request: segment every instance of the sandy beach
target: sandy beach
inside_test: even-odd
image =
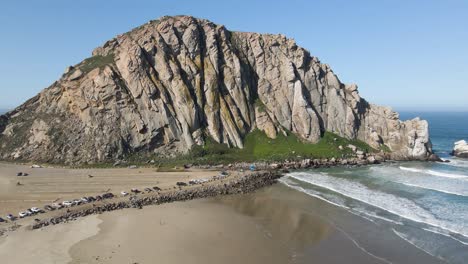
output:
[[[181,202],[147,206],[142,209],[131,208],[82,217],[66,223],[30,230],[33,217],[19,220],[21,227],[0,237],[0,258],[9,263],[130,263],[228,263],[347,263],[350,259],[355,263],[440,263],[440,261],[381,228],[379,224],[365,220],[337,207],[289,188],[281,183],[260,189],[253,193],[213,197]],[[115,192],[125,189],[156,185],[172,190],[176,181],[217,175],[218,171],[191,171],[171,173],[157,172],[153,169],[89,169],[83,170],[46,168],[32,169],[27,166],[1,163],[1,191],[2,213],[41,205],[59,198],[68,199],[80,197],[86,194],[93,195],[110,189]],[[17,177],[17,170],[29,173],[27,177]],[[16,186],[15,181],[20,178],[22,186]],[[18,255],[18,249],[26,253]]]
[[[67,253],[72,246],[82,240],[97,234],[99,231],[98,224],[102,222],[97,215],[80,219],[68,225],[57,225],[46,229],[30,231],[30,230],[21,229],[11,234],[0,237],[0,256],[3,263],[56,263],[67,263],[72,260],[69,254]]]
[[[177,172],[158,172],[156,168],[138,168],[134,169],[122,168],[98,169],[76,169],[47,167],[41,168],[33,168],[29,165],[20,165],[1,162],[0,165],[0,216],[3,217],[9,213],[17,216],[17,213],[33,206],[40,207],[53,202],[80,198],[84,196],[89,196],[101,194],[105,192],[119,193],[122,191],[128,191],[132,188],[142,189],[148,187],[157,186],[161,188],[172,188],[177,181],[187,181],[191,179],[209,178],[218,174],[220,172],[215,170],[210,171],[206,170],[193,170]],[[18,172],[28,173],[28,176],[16,176]],[[21,185],[17,185],[18,181]]]
[[[8,263],[52,263],[156,263],[349,263],[349,259],[354,263],[442,263],[436,259],[393,235],[385,232],[376,224],[364,220],[326,203],[277,184],[250,194],[226,196],[145,207],[144,209],[127,209],[81,218],[76,221],[31,231],[22,229],[8,234],[0,240],[0,257]],[[20,247],[24,251],[32,254],[10,254]]]

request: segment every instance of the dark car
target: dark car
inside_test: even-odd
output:
[[[156,186],[155,187],[154,185],[153,190],[158,191],[160,191],[162,189]]]
[[[55,210],[55,208],[49,205],[45,205],[44,208],[46,210],[51,211]]]
[[[100,195],[98,195],[94,198],[98,201],[100,201],[104,198]]]
[[[96,200],[94,197],[90,196],[86,198],[89,199],[87,200],[91,202],[96,201]]]
[[[0,217],[0,223],[5,222],[6,222],[6,220]]]
[[[179,186],[187,186],[187,183],[183,182],[177,182],[176,185]]]
[[[109,199],[114,197],[114,194],[110,193],[106,193],[102,195],[102,198],[105,199]]]

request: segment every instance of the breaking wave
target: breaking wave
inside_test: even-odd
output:
[[[449,173],[436,171],[432,170],[419,169],[415,168],[411,168],[400,166],[400,170],[407,171],[415,173],[428,174],[433,176],[449,178],[457,179],[461,179],[468,180],[468,175],[456,174]]]

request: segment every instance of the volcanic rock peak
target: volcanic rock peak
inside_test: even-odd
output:
[[[389,108],[373,105],[361,98],[355,85],[342,84],[327,64],[322,63],[290,39],[280,35],[232,32],[207,20],[184,16],[175,16],[152,21],[129,32],[118,36],[93,51],[93,56],[73,67],[69,67],[59,80],[15,110],[0,118],[0,156],[4,159],[21,159],[71,163],[98,162],[120,158],[130,153],[158,153],[162,155],[173,155],[187,152],[194,144],[202,145],[207,137],[233,147],[243,148],[243,138],[255,128],[264,131],[268,137],[275,138],[280,133],[292,132],[306,142],[317,143],[326,130],[349,139],[359,139],[378,149],[385,145],[396,159],[426,159],[432,151],[427,122],[418,119],[402,122],[397,114]]]

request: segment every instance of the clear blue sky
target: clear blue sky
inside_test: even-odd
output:
[[[160,16],[185,14],[209,19],[216,23],[223,24],[231,30],[271,33],[281,33],[294,39],[323,62],[330,64],[343,82],[359,84],[361,95],[373,103],[388,105],[400,110],[468,110],[468,0],[430,0],[412,1],[380,0],[358,1],[345,0],[259,1],[252,0],[224,1],[183,0],[159,1],[82,0],[78,1],[65,0],[31,1],[16,0],[0,2],[0,108],[13,108],[33,96],[59,78],[67,65],[73,65],[90,56],[92,50],[114,36]]]

